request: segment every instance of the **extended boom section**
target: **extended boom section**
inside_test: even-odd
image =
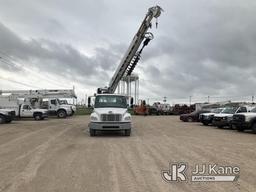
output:
[[[98,89],[98,93],[114,93],[121,79],[125,76],[130,75],[135,67],[141,56],[141,53],[143,49],[146,45],[148,45],[149,41],[153,39],[153,34],[148,32],[147,32],[150,27],[151,29],[152,24],[151,22],[153,18],[157,18],[161,15],[162,9],[160,6],[156,6],[149,8],[149,9],[138,31],[135,35],[129,47],[121,61],[110,82],[108,88],[101,89],[101,88]],[[143,41],[144,40],[143,46],[142,47],[138,53],[138,50]],[[157,27],[157,23],[156,21],[156,25]]]

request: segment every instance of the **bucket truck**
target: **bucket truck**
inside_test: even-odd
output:
[[[95,98],[94,109],[90,117],[90,122],[88,126],[90,131],[90,136],[95,136],[96,131],[111,130],[124,131],[126,136],[130,136],[131,130],[131,115],[127,111],[128,104],[126,95],[118,95],[114,94],[117,87],[122,77],[130,76],[141,57],[141,54],[144,48],[154,37],[152,33],[146,31],[153,26],[151,22],[153,18],[157,18],[161,15],[162,9],[160,6],[156,6],[149,8],[147,13],[132,41],[121,61],[110,82],[108,87],[102,88],[97,88],[97,94]],[[89,97],[88,102],[89,107],[91,99]],[[157,27],[157,21],[156,24]]]
[[[61,104],[59,98],[77,98],[73,89],[69,90],[50,90],[44,89],[42,90],[4,90],[0,91],[0,94],[6,94],[17,95],[18,99],[23,99],[25,103],[30,105],[30,108],[42,108],[47,110],[49,115],[57,115],[57,117],[61,118],[65,118],[68,116],[72,116],[76,109],[75,106],[69,105]]]
[[[5,96],[7,95],[2,96],[1,94],[0,99],[0,111],[4,111],[7,112],[8,110],[8,115],[0,115],[0,123],[8,122],[12,122],[10,121],[13,120],[14,116],[17,118],[33,118],[36,120],[42,120],[47,117],[48,117],[48,110],[44,109],[42,109],[31,106],[31,104],[23,101],[24,100],[19,99],[20,95],[13,95]],[[11,113],[10,111],[11,109]]]

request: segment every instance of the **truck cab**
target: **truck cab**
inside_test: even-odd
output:
[[[42,120],[48,117],[48,110],[44,109],[37,108],[33,108],[31,105],[25,104],[21,104],[23,105],[20,105],[18,113],[19,115],[19,117],[32,117],[36,120]]]
[[[131,115],[128,111],[128,104],[126,96],[113,94],[98,94],[95,98],[94,109],[90,116],[89,131],[90,129],[90,136],[94,136],[96,135],[96,131],[124,131],[125,136],[130,136],[131,130]]]
[[[55,98],[51,98],[53,99],[48,99],[44,101],[43,100],[43,104],[44,108],[49,110],[49,114],[52,115],[57,115],[58,118],[66,118],[67,116],[71,116],[72,114],[72,107],[69,105],[61,104],[60,100]]]

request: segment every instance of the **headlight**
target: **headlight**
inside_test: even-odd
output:
[[[129,116],[127,116],[123,119],[126,121],[130,121],[131,119],[131,117]]]
[[[99,119],[95,116],[91,116],[91,121],[97,121]]]

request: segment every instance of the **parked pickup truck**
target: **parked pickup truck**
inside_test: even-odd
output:
[[[227,107],[219,114],[215,114],[213,120],[213,125],[219,127],[217,128],[222,128],[228,126],[230,128],[232,128],[232,124],[233,116],[234,114],[247,112],[247,108],[245,107]]]
[[[244,131],[246,129],[252,129],[253,132],[256,133],[256,108],[255,108],[250,111],[251,112],[235,114],[233,117],[233,119],[232,124],[235,129],[239,131]]]
[[[199,119],[201,123],[202,122],[205,126],[206,125],[212,124],[213,119],[215,114],[219,114],[225,109],[223,108],[214,108],[216,109],[212,109],[211,112],[207,113],[202,113],[199,115]]]
[[[9,123],[14,119],[15,115],[15,111],[10,109],[0,109],[0,124],[7,123]]]
[[[48,117],[48,110],[44,109],[37,108],[33,108],[31,105],[27,104],[20,104],[22,105],[12,106],[8,107],[16,112],[15,113],[16,118],[34,118],[36,120],[42,120]]]

